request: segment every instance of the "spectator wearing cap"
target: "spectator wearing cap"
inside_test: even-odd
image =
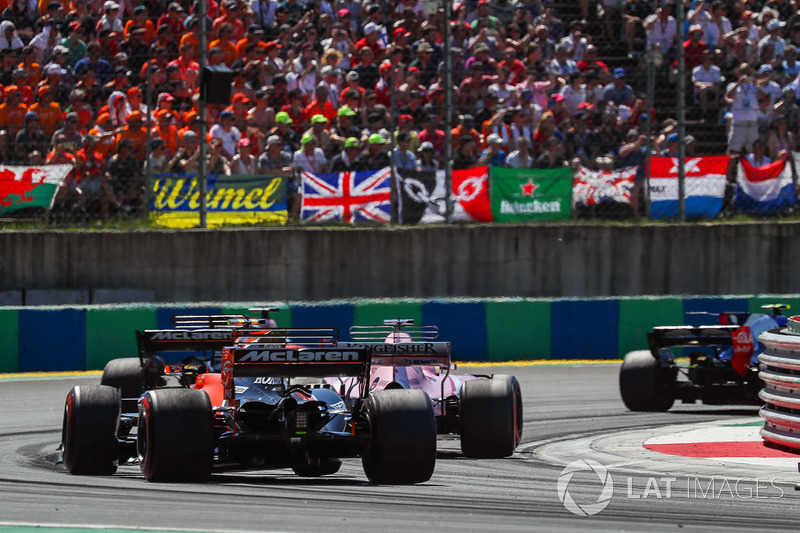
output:
[[[704,34],[702,26],[695,24],[689,27],[688,38],[683,44],[684,60],[686,71],[690,72],[702,62],[702,52],[708,50],[708,42],[701,40]]]
[[[498,64],[498,71],[502,69],[507,69],[509,73],[507,77],[508,84],[515,85],[522,82],[525,78],[525,65],[517,56],[517,50],[513,47],[506,47],[504,51],[504,57]]]
[[[182,145],[170,162],[170,167],[169,171],[175,173],[192,173],[197,171],[198,165],[198,161],[200,153],[197,133],[191,130],[188,130],[183,133],[181,140]]]
[[[669,54],[673,49],[675,45],[677,33],[677,24],[675,19],[672,15],[673,7],[673,2],[664,2],[655,11],[644,20],[644,25],[646,36],[646,46],[647,50],[657,47],[665,54]]]
[[[617,105],[632,103],[635,97],[633,89],[626,81],[626,71],[622,68],[615,68],[613,81],[606,86],[603,93],[603,99],[612,102]]]
[[[328,90],[328,101],[334,109],[338,108],[341,97],[341,83],[338,70],[330,65],[324,65],[321,70],[321,74],[322,80],[319,84],[325,86]]]
[[[48,137],[52,137],[62,120],[62,110],[60,105],[53,100],[53,89],[48,85],[41,85],[37,90],[38,101],[30,106],[28,110],[35,113],[41,121],[41,126],[42,130]]]
[[[343,150],[331,159],[329,172],[333,173],[346,172],[351,172],[364,170],[361,166],[359,159],[362,151],[361,142],[358,137],[347,137],[343,144]]]
[[[42,130],[40,126],[40,120],[37,114],[33,111],[28,111],[25,115],[23,128],[17,133],[14,144],[15,148],[16,160],[21,163],[26,162],[30,153],[34,151],[38,151],[42,154],[46,153],[49,145],[49,138]]]
[[[225,110],[220,115],[220,122],[212,126],[209,132],[209,140],[216,138],[222,143],[222,154],[229,160],[236,152],[236,144],[242,137],[240,130],[234,125],[235,121],[235,116],[231,111]]]
[[[314,94],[314,98],[303,110],[302,119],[305,124],[310,122],[312,117],[319,114],[323,116],[329,125],[336,117],[336,109],[329,100],[329,93],[328,88],[325,84],[321,83],[315,89]]]
[[[100,84],[104,84],[108,82],[111,74],[111,66],[109,62],[101,57],[102,53],[101,45],[96,41],[91,41],[87,46],[87,56],[77,62],[75,66],[74,70],[77,75],[82,75],[85,71],[90,70],[94,73],[94,77],[98,80]]]
[[[241,132],[245,132],[247,125],[247,117],[248,113],[251,108],[253,103],[246,92],[236,92],[231,99],[231,104],[224,109],[232,112],[235,119],[234,124]],[[246,88],[247,92],[251,92],[249,88]]]
[[[176,41],[187,31],[183,20],[184,8],[177,2],[170,2],[167,7],[167,11],[160,16],[156,24],[157,32],[163,26],[168,27],[168,34]]]
[[[367,140],[367,150],[357,159],[357,163],[363,170],[372,171],[377,170],[391,166],[391,161],[389,156],[386,152],[387,139],[382,134],[378,133],[372,133]]]
[[[71,88],[71,77],[69,71],[57,63],[51,63],[43,68],[43,79],[37,87],[37,88],[47,84],[52,89],[51,93],[53,100],[63,107],[67,105]]]
[[[333,154],[333,147],[328,119],[323,114],[314,114],[309,120],[310,126],[303,134],[303,136],[310,134],[316,139],[318,146],[322,149],[327,158]]]
[[[77,112],[72,111],[67,113],[64,118],[64,126],[55,131],[52,137],[53,143],[58,136],[63,136],[67,143],[68,144],[67,151],[73,154],[81,147],[83,137],[80,132],[80,119]]]
[[[560,84],[563,85],[567,83],[570,75],[575,73],[580,72],[575,62],[569,58],[569,50],[567,46],[563,44],[558,44],[555,48],[555,55],[549,66],[551,74],[560,79]]]
[[[112,202],[114,201],[112,191],[105,177],[106,158],[96,149],[97,139],[94,135],[86,135],[83,139],[82,145],[76,154],[76,160],[75,173],[82,192],[84,204],[84,210],[88,213],[95,213],[99,211],[103,220],[108,218]]]
[[[216,48],[220,50],[222,54],[221,61],[229,67],[237,60],[236,44],[233,38],[233,28],[231,24],[227,22],[220,24],[217,34],[217,39],[210,42],[208,46],[209,50]]]
[[[118,133],[112,122],[109,113],[102,113],[98,115],[95,125],[90,129],[88,134],[95,137],[98,140],[95,146],[95,150],[100,153],[104,160],[108,160],[116,151],[116,134]]]
[[[433,46],[428,41],[421,41],[417,48],[417,58],[412,61],[409,65],[409,69],[414,68],[418,69],[420,77],[420,83],[426,87],[430,86],[435,80],[438,75],[438,65],[431,59],[434,52]]]
[[[222,141],[218,138],[212,138],[209,143],[209,151],[207,155],[207,171],[212,174],[219,174],[230,175],[230,159],[225,155]]]
[[[460,116],[459,125],[452,129],[451,132],[452,147],[454,151],[459,146],[460,138],[465,135],[473,137],[476,154],[478,153],[478,148],[481,138],[479,131],[475,127],[475,120],[473,115],[469,114],[464,114]]]
[[[394,168],[402,174],[420,170],[419,163],[411,148],[411,135],[407,132],[398,132],[397,139],[397,144],[392,153],[392,159],[394,164]]]
[[[164,143],[166,157],[170,158],[178,151],[179,145],[178,133],[176,127],[172,124],[173,118],[173,114],[169,111],[165,109],[161,109],[155,112],[155,119],[156,123],[151,129],[151,138],[160,138]]]
[[[472,31],[473,35],[478,35],[480,27],[486,27],[496,31],[501,28],[501,23],[499,19],[492,14],[492,9],[489,0],[478,0],[477,16],[471,23]]]
[[[598,60],[598,51],[595,45],[589,44],[586,49],[585,55],[583,59],[577,62],[578,69],[585,74],[592,73],[597,76],[602,81],[609,77],[609,68],[605,62]]]
[[[252,155],[251,143],[250,139],[245,137],[241,139],[237,142],[237,152],[231,161],[231,173],[234,175],[246,175],[250,176],[258,174],[258,161],[256,157]]]
[[[258,165],[259,171],[262,175],[273,176],[292,176],[293,172],[292,165],[292,153],[284,148],[283,140],[278,135],[272,135],[267,137],[265,151],[258,157]]]
[[[471,136],[463,136],[459,141],[458,147],[453,156],[452,167],[454,169],[462,169],[471,168],[477,165],[478,159],[475,153],[476,151],[476,144]]]
[[[237,57],[241,58],[245,56],[249,45],[256,45],[256,49],[259,50],[263,49],[266,43],[262,40],[264,33],[260,26],[256,24],[252,24],[248,27],[244,36],[236,44]]]
[[[758,88],[760,93],[765,94],[769,96],[769,106],[773,105],[782,98],[782,89],[780,85],[774,81],[775,72],[771,65],[767,64],[763,64],[758,70],[755,83]]]
[[[720,68],[713,63],[713,53],[709,50],[704,50],[701,56],[702,60],[701,64],[695,67],[691,73],[691,78],[694,89],[694,93],[695,101],[699,103],[703,116],[709,116],[709,112],[715,119],[718,106],[722,80],[722,76]]]
[[[322,40],[320,45],[324,48],[323,57],[330,51],[339,54],[340,58],[337,66],[344,70],[350,70],[352,63],[352,59],[357,52],[355,44],[351,38],[349,31],[338,23],[334,23],[331,32],[331,37]],[[340,9],[340,11],[348,11],[345,9]],[[338,18],[342,19],[341,14]]]
[[[231,39],[236,43],[245,36],[245,27],[242,21],[243,13],[236,0],[226,0],[223,4],[222,15],[214,20],[213,25],[214,31],[218,36],[222,28],[222,25],[227,23],[231,25],[232,34]]]
[[[106,29],[119,35],[122,36],[124,32],[124,29],[120,15],[120,5],[114,1],[108,0],[103,3],[103,15],[96,24],[96,31],[100,31]]]
[[[478,165],[487,165],[501,167],[506,166],[506,157],[507,155],[503,148],[503,139],[499,136],[495,134],[491,134],[486,140],[487,147],[482,152],[477,162]]]
[[[463,80],[458,89],[457,108],[465,112],[474,111],[477,102],[482,102],[493,79],[491,77],[484,74],[484,64],[478,60],[470,64],[468,77]]]
[[[124,37],[129,38],[135,29],[140,28],[143,41],[148,44],[152,43],[156,37],[156,29],[153,23],[148,16],[148,10],[146,6],[142,4],[134,7],[134,15],[126,23],[124,29]]]
[[[386,28],[383,24],[384,14],[381,6],[377,3],[370,3],[365,9],[366,16],[365,21],[362,27],[362,34],[366,34],[365,28],[367,24],[371,23],[375,24],[377,28],[378,38],[383,42],[384,46],[388,44],[388,34]]]
[[[420,170],[424,172],[434,172],[442,168],[436,157],[435,151],[432,143],[427,142],[421,144],[417,152]]]
[[[758,43],[758,50],[759,56],[764,56],[767,47],[772,46],[773,50],[773,57],[783,57],[785,48],[785,41],[782,34],[784,25],[782,21],[775,19],[771,19],[766,25],[767,34]]]
[[[336,124],[331,127],[331,140],[338,146],[343,146],[346,139],[352,137],[361,138],[361,128],[354,123],[357,113],[355,110],[346,105],[339,108],[337,112]]]
[[[181,46],[180,51],[180,55],[175,59],[167,64],[167,67],[174,66],[178,68],[178,71],[182,80],[186,82],[188,70],[194,70],[199,72],[199,65],[195,58],[196,54],[194,46],[188,42],[184,42]]]
[[[147,132],[144,127],[143,116],[141,112],[134,111],[127,116],[126,120],[126,124],[116,136],[116,142],[118,149],[120,144],[123,140],[130,141],[133,156],[139,161],[144,161],[145,157],[147,136]]]
[[[7,136],[3,139],[7,145],[2,148],[8,152],[8,139],[13,140],[18,132],[22,129],[27,111],[27,106],[21,103],[21,98],[19,90],[16,85],[9,85],[2,90],[5,97],[4,101],[0,106],[0,128],[7,131]]]
[[[311,133],[305,133],[302,137],[300,143],[302,147],[293,154],[293,165],[298,172],[306,171],[316,174],[325,173],[329,167],[328,161],[323,151],[318,145],[317,139]]]
[[[129,139],[125,139],[117,145],[117,153],[112,156],[106,168],[106,178],[113,192],[115,207],[119,208],[122,213],[130,213],[143,214],[145,209],[145,186],[141,162],[134,154],[133,142]]]

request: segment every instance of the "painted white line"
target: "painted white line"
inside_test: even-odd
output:
[[[644,442],[645,445],[672,444],[697,443],[720,442],[761,442],[762,438],[759,433],[761,426],[718,426],[714,427],[709,427],[699,428],[688,431],[653,437]]]

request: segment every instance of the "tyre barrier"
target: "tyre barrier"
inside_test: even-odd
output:
[[[759,356],[760,368],[759,375],[765,386],[759,393],[759,397],[764,403],[759,413],[765,422],[760,434],[768,443],[800,451],[800,316],[789,317],[787,328],[768,331],[759,336],[759,340],[765,345],[765,351]]]

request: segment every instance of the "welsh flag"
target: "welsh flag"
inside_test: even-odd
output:
[[[572,215],[571,208],[572,168],[538,169],[516,169],[497,167],[491,167],[491,194],[492,214],[495,221],[502,222],[509,222],[531,220],[558,220],[569,219]]]
[[[607,170],[599,171],[581,167],[575,173],[574,184],[572,194],[573,204],[577,207],[595,205],[606,203],[612,203],[631,204],[631,192],[634,186],[636,167],[628,167],[614,171]]]
[[[719,216],[723,205],[729,156],[708,156],[704,157],[686,158],[685,163],[685,216],[693,218],[713,218]],[[672,218],[678,215],[679,203],[678,158],[662,157],[651,157],[650,162],[650,171],[649,194],[652,218]]]
[[[737,184],[734,202],[739,212],[758,215],[766,215],[773,214],[796,204],[796,199],[792,177],[791,167],[786,159],[781,159],[761,167],[753,167],[746,159],[741,159],[738,169]]]
[[[72,169],[72,165],[48,165],[40,167],[0,166],[0,214],[5,214],[27,208],[42,208],[46,210],[51,209],[57,191],[64,181],[67,175]]]
[[[454,198],[453,221],[469,221],[492,222],[492,210],[489,198],[489,166],[480,166],[468,169],[452,170],[452,193]]]

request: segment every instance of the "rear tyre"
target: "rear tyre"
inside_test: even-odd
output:
[[[320,477],[326,475],[331,475],[337,473],[340,469],[342,465],[342,461],[338,459],[313,459],[307,464],[297,464],[292,466],[292,470],[299,476],[306,477]]]
[[[144,375],[139,358],[118,358],[110,361],[106,364],[101,380],[101,384],[113,387],[119,389],[122,400],[122,412],[129,413],[133,413],[137,411],[137,405],[138,399],[141,395],[145,385]]]
[[[181,482],[204,481],[210,477],[213,458],[213,419],[211,403],[207,394],[203,390],[185,389],[160,389],[145,392],[140,402],[137,442],[137,452],[142,473],[148,481],[162,481]]]
[[[626,407],[632,411],[657,412],[667,411],[674,403],[674,399],[669,390],[673,380],[657,359],[647,350],[640,350],[627,353],[620,371],[619,382],[621,396]]]
[[[375,391],[365,403],[365,412],[369,425],[370,441],[362,457],[362,464],[369,481],[378,484],[408,484],[421,483],[429,480],[433,474],[436,458],[436,430],[435,417],[430,399],[424,391],[403,389]]]
[[[511,456],[521,440],[523,420],[522,401],[519,383],[515,377],[507,375],[496,375],[491,379],[478,379],[464,382],[461,389],[460,404],[461,448],[465,456],[472,458],[499,458]]]
[[[118,391],[114,387],[101,386],[76,386],[68,394],[66,401],[62,429],[62,440],[63,462],[68,472],[78,475],[111,475],[117,470],[118,449],[117,430],[120,414],[120,399]]]

